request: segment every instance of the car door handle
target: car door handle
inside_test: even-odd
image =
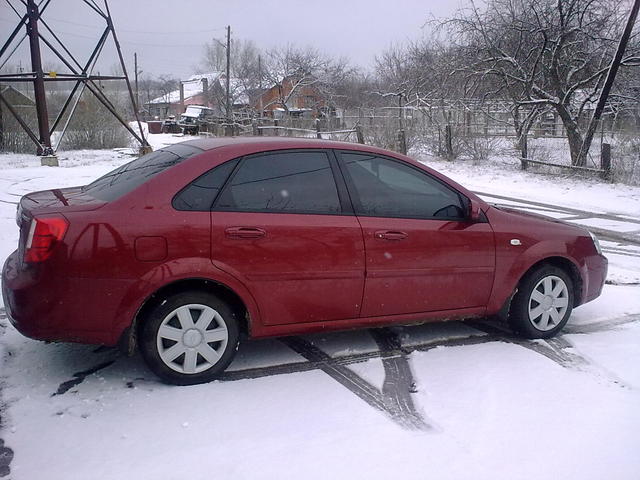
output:
[[[225,236],[232,238],[238,238],[243,239],[264,237],[266,235],[266,231],[260,228],[254,227],[230,227],[225,230]]]
[[[404,239],[408,237],[407,233],[399,231],[376,231],[374,235],[375,238],[395,241]]]

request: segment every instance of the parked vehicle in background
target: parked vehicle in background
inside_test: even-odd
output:
[[[198,134],[203,126],[205,131],[207,130],[206,126],[215,121],[215,111],[212,109],[207,107],[194,105],[189,105],[180,117],[178,124],[184,134],[189,134],[194,135]]]
[[[178,125],[175,115],[169,115],[162,123],[161,133],[180,133],[181,129]]]
[[[86,186],[30,193],[21,199],[17,214],[20,236],[18,250],[7,259],[3,271],[3,297],[10,321],[25,335],[37,339],[139,347],[150,368],[165,381],[178,384],[202,383],[217,377],[233,359],[241,333],[253,338],[504,314],[514,331],[527,338],[548,338],[562,330],[574,308],[600,296],[608,266],[595,237],[584,229],[547,218],[492,206],[453,181],[404,155],[359,144],[304,139],[255,137],[193,140],[158,150],[126,164]]]

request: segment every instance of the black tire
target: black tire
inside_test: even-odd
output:
[[[574,300],[574,288],[572,279],[563,269],[550,265],[543,265],[530,272],[521,280],[510,307],[508,318],[509,325],[514,332],[520,336],[530,339],[550,338],[557,334],[566,324],[572,312]],[[562,288],[561,281],[567,289],[561,293],[558,299],[551,295],[543,295],[547,286],[544,284],[545,280],[553,287],[553,291]],[[564,304],[566,300],[566,309],[555,305]],[[544,304],[532,297],[533,295],[542,300]],[[551,296],[551,300],[540,298]],[[547,308],[548,302],[553,302],[551,306]],[[547,313],[547,322],[546,326],[544,320]],[[538,311],[544,312],[538,316]],[[538,293],[533,293],[535,288]],[[542,310],[537,310],[538,306]]]
[[[164,382],[177,385],[191,385],[205,383],[215,379],[223,372],[233,359],[237,350],[239,339],[238,317],[232,308],[213,294],[197,291],[190,291],[172,295],[154,307],[149,313],[141,326],[139,347],[148,366]],[[197,321],[201,318],[206,322],[205,317],[200,317],[206,312],[210,315],[218,314],[203,328],[198,329]],[[193,324],[193,328],[183,326],[179,315],[187,312]],[[172,335],[176,335],[180,340],[158,337],[161,326],[164,333],[170,331]],[[216,335],[226,335],[226,339],[205,341],[205,334]],[[184,352],[172,361],[162,360],[171,358],[173,352]],[[201,355],[201,348],[205,351],[206,357]],[[193,367],[190,373],[188,363]],[[209,359],[216,357],[215,362]]]

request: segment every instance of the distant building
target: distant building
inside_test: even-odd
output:
[[[184,112],[188,105],[198,105],[214,109],[214,116],[225,117],[226,89],[226,76],[224,72],[212,72],[193,75],[186,80],[181,80],[180,88],[153,99],[144,106],[152,118],[164,119],[171,115],[178,116]],[[248,108],[250,102],[248,96],[242,87],[242,83],[237,79],[231,77],[230,84],[233,111],[239,111]]]

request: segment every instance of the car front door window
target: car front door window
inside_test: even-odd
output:
[[[343,153],[342,158],[352,185],[352,189],[356,191],[355,206],[357,215],[368,216],[428,219],[432,218],[447,219],[463,219],[465,215],[461,197],[453,190],[422,172],[409,166],[393,160],[374,155]]]

